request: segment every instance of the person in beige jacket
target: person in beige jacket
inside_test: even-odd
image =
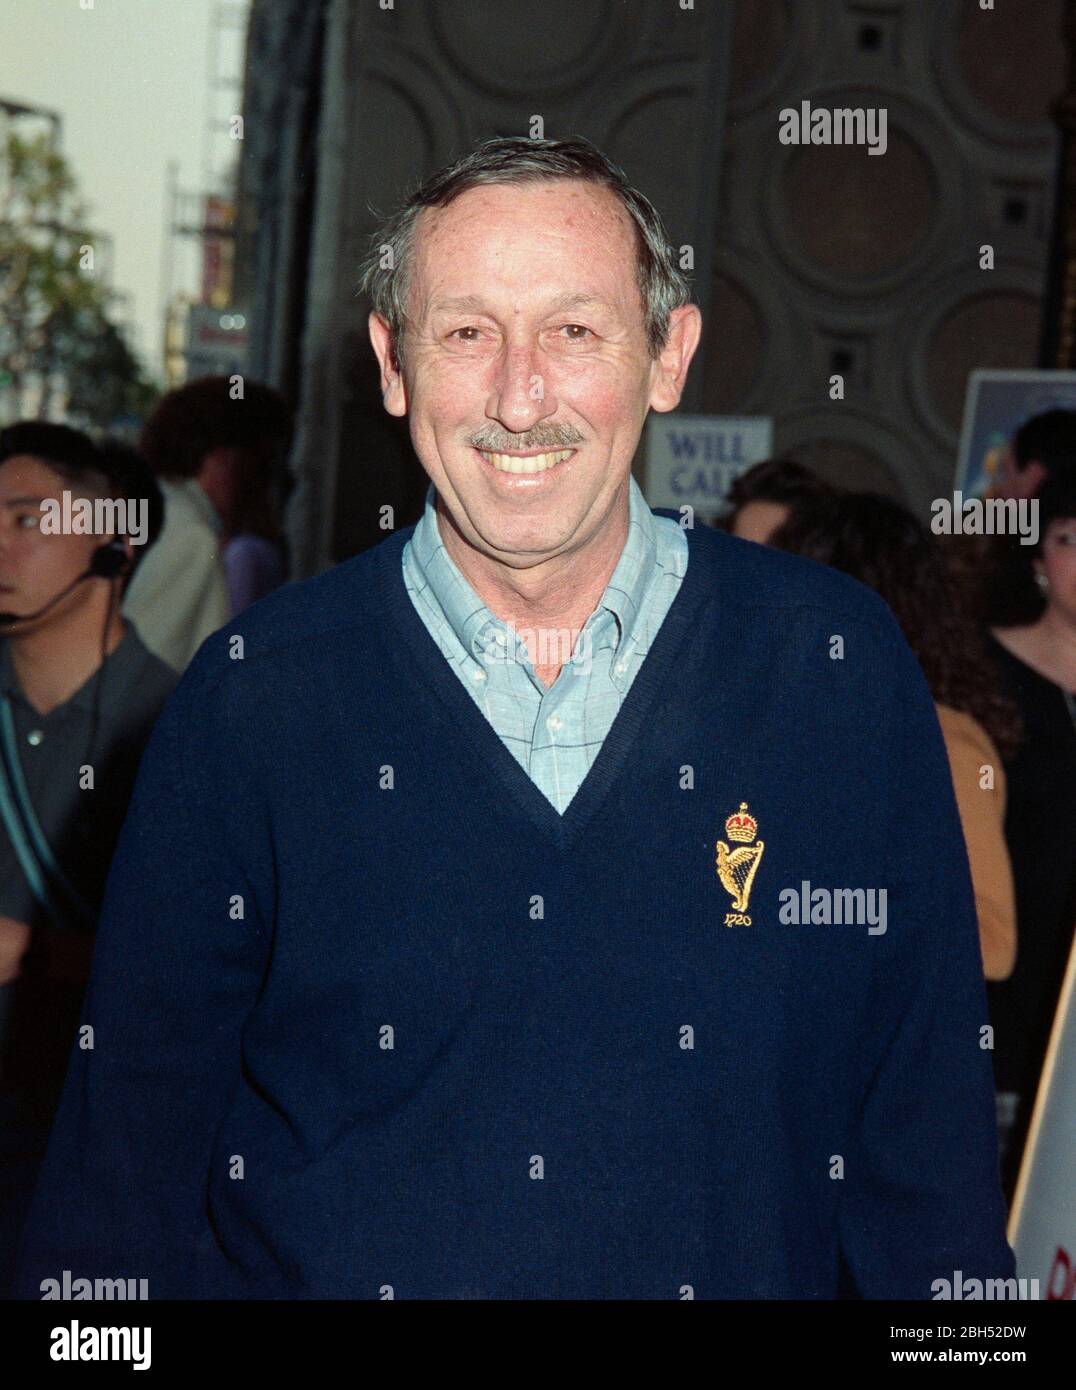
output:
[[[935,705],[947,752],[969,859],[978,918],[985,977],[990,980],[1004,980],[1012,973],[1015,964],[1017,939],[1013,875],[1004,832],[1006,801],[1006,778],[998,750],[981,724],[969,714],[943,704]]]
[[[164,395],[147,422],[141,439],[142,449],[158,477],[165,500],[165,524],[160,538],[139,568],[126,596],[123,613],[135,623],[147,648],[182,673],[205,638],[228,621],[231,613],[221,549],[237,528],[252,488],[277,461],[291,438],[290,413],[282,397],[270,387],[237,378],[202,377]]]
[[[125,616],[135,623],[147,647],[176,670],[183,671],[205,638],[225,623],[229,616],[228,596],[220,553],[222,524],[207,493],[196,478],[173,481],[159,479],[165,503],[165,523],[159,542],[148,554],[133,579],[124,606]]]
[[[928,530],[902,504],[877,494],[838,494],[795,503],[787,520],[774,533],[771,544],[840,569],[878,592],[889,605],[921,667],[933,696],[947,752],[966,845],[977,909],[985,979],[1002,981],[1012,973],[1016,961],[1017,935],[1013,875],[1004,833],[1006,782],[1002,759],[1016,747],[1020,717],[1003,691],[980,634],[964,610],[938,544]]]

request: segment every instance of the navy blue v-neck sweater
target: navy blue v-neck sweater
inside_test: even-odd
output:
[[[885,606],[863,587],[822,567],[697,527],[683,584],[584,784],[560,817],[498,738],[432,641],[404,589],[400,554],[411,528],[322,576],[274,593],[206,642],[164,711],[147,749],[108,885],[86,1008],[23,1248],[19,1291],[34,1298],[47,1277],[148,1277],[150,1297],[645,1298],[834,1297],[851,1277],[862,1296],[931,1299],[935,1280],[1013,1275],[998,1174],[985,994],[969,873],[941,736],[924,680]],[[816,889],[886,890],[886,927],[791,920],[781,904]],[[716,859],[746,842],[761,843],[746,909],[736,912]]]

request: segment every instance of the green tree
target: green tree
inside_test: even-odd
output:
[[[46,134],[24,138],[10,127],[0,149],[0,386],[5,385],[17,412],[33,386],[41,390],[41,412],[49,415],[64,403],[68,414],[89,425],[107,426],[119,415],[142,414],[155,393],[114,318],[114,298],[101,278],[101,242],[90,229],[71,168]]]
[[[66,308],[56,322],[53,340],[66,382],[68,413],[103,426],[124,417],[145,418],[159,395],[156,387],[143,378],[141,367],[121,330],[98,305]]]

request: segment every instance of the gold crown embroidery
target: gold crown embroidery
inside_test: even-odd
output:
[[[749,813],[747,803],[741,802],[738,812],[733,812],[724,823],[728,839],[739,847],[733,848],[723,840],[716,841],[716,870],[721,884],[732,897],[732,911],[726,914],[725,925],[751,925],[751,919],[745,916],[754,880],[765,845],[763,841],[755,839],[758,827],[756,819]]]

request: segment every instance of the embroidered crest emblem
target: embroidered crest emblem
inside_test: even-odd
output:
[[[725,827],[728,840],[735,843],[737,847],[733,848],[723,840],[716,841],[716,871],[721,884],[732,897],[732,910],[725,915],[725,926],[750,925],[752,920],[746,913],[753,883],[765,846],[763,841],[756,839],[758,826],[755,818],[749,813],[747,803],[741,802],[739,811],[733,812],[726,820]]]

